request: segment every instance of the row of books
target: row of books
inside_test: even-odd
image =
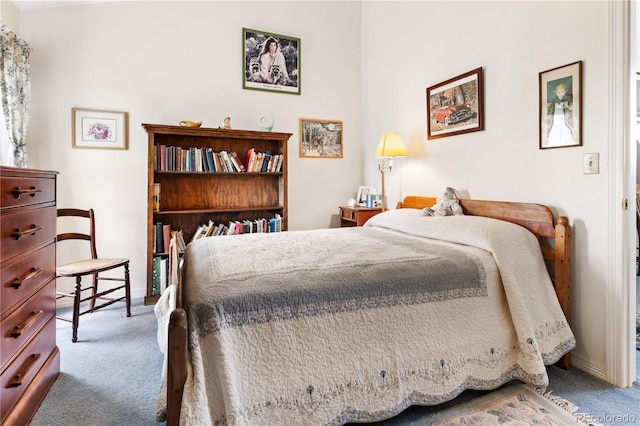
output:
[[[247,151],[246,171],[251,172],[282,172],[282,164],[284,157],[282,154],[273,154],[269,151],[261,152],[256,151],[252,148]]]
[[[190,242],[194,241],[198,239],[212,236],[233,235],[248,233],[260,233],[281,232],[283,220],[281,215],[277,213],[270,219],[262,218],[253,220],[231,221],[227,223],[220,223],[216,224],[210,220],[197,228],[190,240]],[[153,254],[168,254],[170,251],[170,241],[173,236],[177,244],[179,253],[183,253],[186,248],[186,244],[182,230],[172,230],[171,225],[158,222],[154,225]]]
[[[178,247],[178,252],[183,253],[187,247],[181,230],[177,231],[171,231],[169,225],[158,222],[155,226],[154,241],[154,254],[169,254],[171,238],[174,238]],[[153,256],[152,261],[152,295],[161,295],[167,287],[169,282],[169,256]]]
[[[236,152],[223,150],[215,153],[212,148],[202,148],[196,147],[186,148],[156,144],[154,148],[154,170],[161,171],[219,172],[282,172],[283,154],[272,154],[268,151],[264,152],[259,152],[252,148],[247,152],[246,162],[242,162]]]
[[[253,220],[231,221],[227,223],[221,223],[215,224],[212,220],[199,226],[193,236],[191,242],[202,238],[229,235],[235,235],[249,233],[259,233],[282,232],[282,216],[276,213],[274,218],[268,219],[262,218]]]
[[[168,254],[170,251],[170,242],[172,237],[175,237],[178,245],[178,252],[183,253],[186,248],[186,244],[184,240],[182,230],[172,230],[171,225],[158,222],[154,226],[153,251],[154,254]]]

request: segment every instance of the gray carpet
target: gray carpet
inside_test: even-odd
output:
[[[61,352],[61,373],[49,392],[31,424],[35,426],[81,426],[159,425],[154,418],[155,397],[160,385],[160,373],[162,365],[162,355],[159,351],[156,338],[156,322],[152,306],[144,306],[141,298],[132,300],[132,317],[127,318],[124,304],[115,304],[92,313],[81,316],[78,332],[78,342],[71,343],[71,323],[57,320],[57,343]],[[60,312],[68,315],[66,309]]]
[[[58,345],[61,351],[61,374],[52,387],[31,424],[35,426],[118,426],[161,425],[154,420],[155,397],[159,387],[162,358],[156,343],[156,324],[152,306],[144,306],[140,300],[134,300],[131,318],[126,317],[123,305],[116,304],[99,311],[81,317],[77,343],[71,343],[71,323],[57,321]],[[565,398],[580,407],[579,412],[589,412],[601,424],[640,424],[640,385],[637,381],[632,389],[618,389],[576,369],[564,370],[551,366],[549,370],[550,382],[549,388],[555,395]],[[467,391],[451,402],[435,407],[411,407],[394,418],[377,424],[387,426],[394,425],[401,426],[429,424],[424,418],[430,413],[484,394],[477,391]],[[627,422],[615,416],[626,416]],[[637,369],[640,376],[640,355]]]

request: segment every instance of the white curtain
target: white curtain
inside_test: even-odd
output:
[[[22,167],[28,167],[27,143],[27,131],[29,119],[30,95],[30,68],[28,60],[31,49],[29,45],[3,24],[0,28],[0,89],[3,118],[0,122],[4,124],[4,128],[0,133],[1,139],[0,147],[1,151],[0,156],[3,165]]]

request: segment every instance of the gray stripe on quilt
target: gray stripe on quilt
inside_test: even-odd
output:
[[[203,300],[191,304],[203,334],[224,328],[319,315],[399,305],[408,305],[468,297],[487,296],[486,274],[480,259],[472,254],[440,244],[433,244],[428,239],[413,237],[399,241],[397,237],[387,232],[366,232],[357,234],[357,240],[346,238],[346,247],[333,247],[332,251],[336,257],[353,248],[348,244],[373,244],[385,248],[384,252],[396,254],[388,259],[375,258],[375,252],[352,260],[348,263],[338,261],[336,266],[326,267],[332,259],[322,258],[322,264],[309,264],[289,265],[285,273],[277,264],[269,271],[247,271],[243,275],[219,273],[210,293]],[[221,255],[227,249],[219,246],[217,254]],[[287,244],[296,244],[295,239],[288,238]]]

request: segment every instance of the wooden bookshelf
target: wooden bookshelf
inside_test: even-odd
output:
[[[159,222],[171,225],[172,230],[182,230],[185,240],[189,242],[198,226],[211,220],[216,224],[273,217],[277,214],[282,215],[282,230],[287,230],[287,144],[291,134],[285,133],[209,128],[194,128],[178,126],[153,124],[141,124],[148,134],[147,265],[147,288],[145,304],[155,303],[159,296],[153,294],[152,269],[154,256],[167,256],[166,253],[154,253],[154,225]],[[155,170],[154,155],[158,145],[177,147],[182,149],[197,148],[210,148],[215,152],[236,152],[240,162],[246,165],[248,152],[252,148],[256,151],[282,155],[282,166],[280,172],[246,172],[173,171]],[[153,199],[154,183],[160,183],[159,210],[154,211]]]

